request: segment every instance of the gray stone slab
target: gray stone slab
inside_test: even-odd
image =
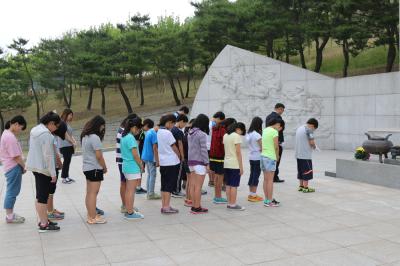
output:
[[[336,169],[337,177],[371,184],[400,189],[400,166],[384,164],[368,161],[352,160],[336,159]]]

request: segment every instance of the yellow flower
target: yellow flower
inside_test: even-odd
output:
[[[358,152],[365,152],[364,148],[363,147],[359,147],[355,150]]]

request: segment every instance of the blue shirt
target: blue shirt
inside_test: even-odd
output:
[[[136,162],[132,153],[132,149],[136,148],[136,149],[139,154],[137,142],[132,134],[127,134],[126,136],[122,137],[121,142],[121,153],[123,161],[122,166],[122,172],[128,174],[137,174],[141,172],[139,166]]]
[[[148,161],[153,162],[155,161],[154,157],[153,146],[155,144],[157,144],[157,134],[155,130],[154,129],[150,129],[150,130],[146,132],[143,149],[142,153],[142,157],[141,157],[143,161]]]

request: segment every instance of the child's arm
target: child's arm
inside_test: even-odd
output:
[[[311,139],[310,138],[309,143],[312,148],[312,149],[316,149],[316,147],[315,140],[313,139]]]
[[[180,158],[180,154],[178,149],[176,145],[174,144],[176,143],[172,144],[171,146],[173,150],[177,156],[179,158]]]
[[[183,161],[185,157],[184,156],[184,149],[182,140],[178,140],[178,144],[180,156],[181,161]]]
[[[158,148],[158,144],[156,143],[154,144],[153,145],[153,151],[156,164],[156,167],[159,167],[159,159]]]
[[[136,147],[132,148],[132,154],[136,163],[137,163],[140,168],[142,174],[144,172],[143,165],[143,164],[140,158],[138,151]]]
[[[243,164],[242,160],[241,147],[240,143],[236,144],[235,143],[236,151],[236,155],[238,159],[240,171],[240,174],[242,177],[243,173]]]
[[[259,139],[257,142],[260,148],[261,151],[262,149],[262,139]]]
[[[274,145],[276,157],[277,161],[279,161],[279,142],[278,137],[274,137]]]
[[[101,150],[96,150],[96,158],[99,163],[102,167],[103,169],[103,173],[106,174],[107,172],[107,167],[104,159],[103,154]]]

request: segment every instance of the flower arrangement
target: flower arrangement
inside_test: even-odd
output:
[[[362,160],[364,161],[369,160],[370,156],[370,154],[369,153],[365,151],[363,147],[358,147],[356,150],[354,155],[355,159]]]

